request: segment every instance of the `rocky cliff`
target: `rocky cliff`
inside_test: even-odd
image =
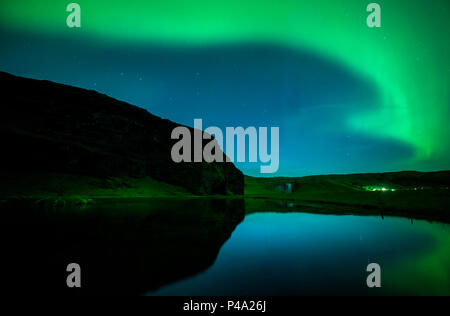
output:
[[[195,194],[243,194],[244,186],[244,175],[231,163],[174,163],[171,158],[171,149],[175,141],[171,139],[171,132],[178,125],[170,121],[154,116],[143,109],[111,98],[96,92],[45,81],[21,78],[5,73],[0,73],[0,83],[3,91],[2,95],[0,123],[0,138],[3,150],[0,159],[1,164],[0,168],[10,173],[19,172],[47,172],[86,175],[98,177],[150,177],[156,180],[183,187]]]

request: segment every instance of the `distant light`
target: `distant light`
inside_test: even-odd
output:
[[[388,188],[382,187],[376,187],[368,186],[364,186],[363,189],[367,191],[376,192],[394,192],[397,190],[395,189]]]

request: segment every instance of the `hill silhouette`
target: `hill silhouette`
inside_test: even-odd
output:
[[[3,88],[0,122],[0,138],[3,148],[0,160],[0,173],[10,180],[3,182],[3,193],[13,190],[15,185],[25,196],[33,184],[36,188],[33,192],[39,195],[38,191],[43,185],[55,182],[64,175],[66,182],[61,185],[70,186],[70,181],[82,183],[91,189],[99,185],[89,185],[96,181],[104,185],[122,189],[124,193],[140,179],[149,179],[153,192],[161,189],[199,195],[228,194],[243,195],[244,179],[243,174],[231,163],[174,163],[171,158],[171,149],[175,141],[171,139],[171,133],[174,128],[180,125],[153,115],[141,108],[114,99],[100,93],[51,82],[18,77],[0,71],[0,83]],[[51,186],[47,191],[63,189]]]

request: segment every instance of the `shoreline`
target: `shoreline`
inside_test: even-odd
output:
[[[415,211],[364,205],[358,206],[350,204],[321,201],[295,200],[297,199],[282,198],[245,196],[197,196],[193,196],[162,197],[164,196],[154,197],[84,197],[20,197],[0,198],[0,208],[23,203],[27,205],[31,205],[37,208],[44,208],[56,210],[65,208],[74,209],[83,209],[109,203],[129,203],[151,201],[169,201],[216,200],[243,200],[246,207],[246,214],[270,212],[281,213],[292,213],[296,212],[325,215],[340,216],[361,216],[392,217],[407,218],[413,220],[423,220],[431,222],[438,222],[446,224],[450,224],[450,218],[444,214],[431,213],[427,210],[415,210]]]

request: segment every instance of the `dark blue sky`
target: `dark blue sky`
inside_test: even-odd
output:
[[[27,35],[3,31],[1,36],[8,39],[8,45],[0,51],[0,70],[32,78],[49,80],[94,90],[144,108],[156,115],[184,124],[192,126],[194,118],[202,118],[205,126],[233,127],[238,126],[280,126],[280,169],[276,176],[299,176],[317,174],[391,171],[403,170],[402,162],[414,156],[414,149],[407,144],[357,133],[349,128],[348,117],[363,111],[377,108],[380,96],[375,84],[344,67],[309,53],[285,47],[256,43],[188,48],[157,46],[117,45],[93,41],[39,36],[31,34]],[[237,164],[245,173],[258,176],[259,164]]]

